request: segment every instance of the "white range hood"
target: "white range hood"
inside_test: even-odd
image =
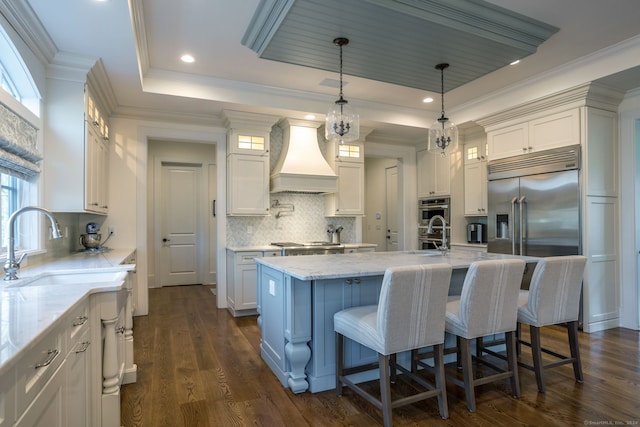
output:
[[[319,148],[317,135],[318,123],[289,119],[285,119],[279,125],[284,129],[282,152],[271,176],[270,188],[271,193],[286,192],[296,192],[320,194],[337,192],[337,177],[330,165],[326,161]]]

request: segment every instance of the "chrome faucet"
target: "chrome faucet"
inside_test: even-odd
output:
[[[440,220],[442,224],[442,243],[439,248],[435,243],[436,248],[442,252],[442,256],[447,254],[448,250],[446,235],[446,222],[444,218],[440,215],[435,215],[429,220],[427,232],[430,233],[434,233],[433,224],[436,219]]]
[[[26,256],[26,253],[23,253],[17,262],[15,258],[15,222],[17,217],[24,212],[33,211],[37,211],[42,213],[50,219],[52,230],[52,238],[57,239],[63,237],[57,221],[49,211],[40,207],[28,206],[18,210],[11,215],[9,219],[9,245],[7,259],[4,266],[5,276],[4,280],[6,281],[18,279],[17,274],[21,264]]]

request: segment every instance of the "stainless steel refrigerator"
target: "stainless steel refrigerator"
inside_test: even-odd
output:
[[[490,161],[487,166],[488,186],[488,222],[487,226],[488,252],[535,256],[547,256],[581,254],[580,214],[580,146],[576,145]]]

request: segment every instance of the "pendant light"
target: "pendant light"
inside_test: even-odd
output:
[[[442,106],[441,117],[429,128],[428,149],[430,152],[437,153],[444,157],[449,153],[457,150],[458,144],[458,134],[457,127],[445,117],[444,98],[444,70],[450,66],[446,63],[442,63],[435,66],[435,68],[441,72],[441,98]]]
[[[333,43],[340,48],[340,89],[339,98],[332,106],[326,116],[325,125],[325,138],[328,140],[339,140],[339,145],[359,139],[359,115],[348,105],[348,101],[343,96],[343,57],[342,48],[350,42],[347,38],[340,37],[334,39]]]

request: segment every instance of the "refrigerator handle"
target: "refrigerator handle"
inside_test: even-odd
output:
[[[519,201],[520,206],[519,217],[519,221],[520,233],[519,237],[520,251],[519,253],[522,257],[524,254],[524,240],[525,236],[524,234],[525,230],[524,217],[525,206],[526,200],[526,196],[522,196]]]
[[[514,196],[511,202],[511,223],[512,221],[511,228],[513,230],[515,230],[515,214],[516,204],[518,203],[518,199]],[[512,255],[516,255],[516,250],[515,233],[512,231],[510,236],[512,245]]]

